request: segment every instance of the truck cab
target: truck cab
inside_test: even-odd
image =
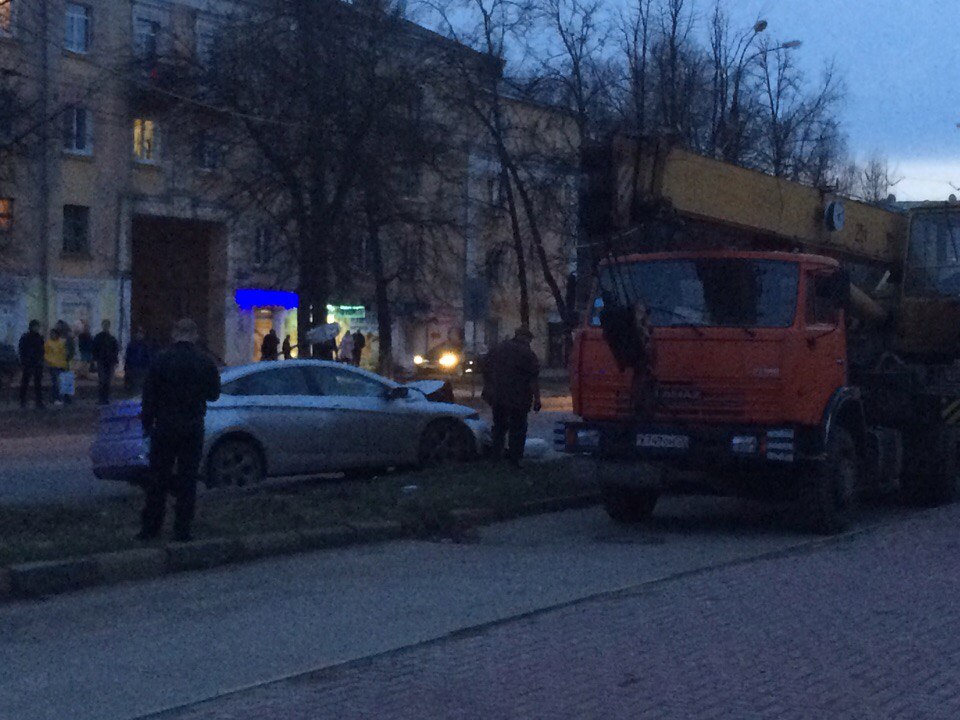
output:
[[[825,462],[830,422],[846,423],[843,453],[862,454],[868,450],[857,390],[849,386],[843,294],[838,262],[811,254],[730,250],[639,254],[616,258],[600,264],[593,308],[575,338],[571,375],[574,410],[583,420],[565,428],[566,450],[596,457],[612,515],[624,518],[645,511],[661,490],[789,497],[800,493],[795,469]],[[640,308],[652,347],[645,363],[629,363],[617,352],[619,340],[605,319],[612,309]],[[677,473],[651,473],[650,467],[710,471],[710,478],[696,481]],[[860,467],[854,458],[843,472],[855,473]],[[843,495],[853,487],[834,489]]]

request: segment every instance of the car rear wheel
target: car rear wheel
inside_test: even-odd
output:
[[[208,487],[229,486],[242,486],[262,481],[265,475],[265,464],[259,449],[252,441],[240,438],[229,438],[217,444],[210,454],[207,469],[207,483]]]
[[[455,421],[436,421],[427,426],[420,439],[418,456],[420,465],[428,467],[466,461],[474,455],[476,449],[473,437],[468,428]]]

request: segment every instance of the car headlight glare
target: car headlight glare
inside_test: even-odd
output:
[[[454,353],[444,353],[439,359],[439,363],[442,367],[447,368],[451,368],[456,366],[459,362],[459,357]]]
[[[421,355],[415,355],[413,359],[414,364],[417,365],[421,365],[425,362],[425,358]]]

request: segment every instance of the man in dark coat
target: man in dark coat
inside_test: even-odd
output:
[[[175,540],[182,542],[188,541],[195,508],[196,488],[203,449],[206,403],[217,400],[220,395],[220,376],[214,361],[196,347],[198,336],[197,326],[192,320],[184,319],[176,324],[173,334],[174,344],[159,354],[148,372],[143,393],[142,418],[144,433],[150,440],[150,481],[147,491],[139,540],[150,540],[159,536],[163,524],[167,495],[172,493],[176,497],[174,530]]]
[[[261,345],[261,361],[275,361],[279,359],[279,352],[280,342],[275,330],[272,328],[264,338]]]
[[[151,350],[143,327],[138,327],[135,331],[133,337],[127,346],[124,359],[124,374],[125,386],[128,391],[135,393],[140,391],[150,365]]]
[[[35,401],[37,408],[43,408],[41,386],[44,364],[44,338],[40,331],[40,323],[36,319],[29,323],[28,331],[20,337],[18,351],[22,374],[20,389],[20,407],[26,407],[28,390],[31,379],[34,384],[35,394]]]
[[[353,365],[360,366],[363,351],[366,345],[366,339],[362,332],[358,329],[354,334],[353,339],[354,344],[353,359]]]
[[[483,397],[491,406],[493,411],[493,455],[498,458],[503,454],[505,438],[510,437],[506,457],[512,465],[518,466],[523,455],[527,430],[527,416],[531,408],[538,413],[541,406],[539,386],[539,361],[530,346],[533,336],[527,326],[521,326],[516,332],[514,337],[499,344],[488,354],[483,363],[484,382]]]
[[[93,360],[97,364],[98,378],[98,404],[105,405],[109,403],[111,383],[118,363],[120,347],[118,341],[110,332],[111,324],[109,320],[103,320],[102,329],[93,339]]]

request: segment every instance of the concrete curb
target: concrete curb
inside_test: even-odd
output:
[[[64,593],[88,587],[148,579],[184,571],[208,569],[234,563],[281,555],[413,537],[413,533],[398,521],[368,522],[298,531],[265,533],[238,538],[214,538],[185,543],[171,543],[164,547],[135,549],[60,560],[19,564],[0,569],[0,600],[27,599]],[[523,516],[587,507],[597,502],[598,495],[591,493],[530,502],[508,512],[500,512],[489,509],[463,509],[454,511],[454,516],[462,526],[476,526]]]

